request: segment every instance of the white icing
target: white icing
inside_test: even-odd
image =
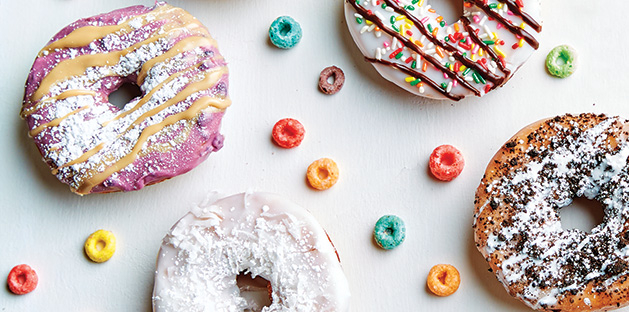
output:
[[[246,193],[224,198],[212,204],[205,203],[198,206],[176,223],[164,240],[159,253],[153,299],[154,311],[316,311],[348,311],[349,288],[335,252],[324,231],[310,214],[302,208],[276,195],[260,193]],[[242,272],[248,272],[253,277],[260,276],[269,281],[273,289],[271,305],[263,308],[242,295],[236,283],[236,276]]]
[[[382,31],[376,31],[364,21],[358,23],[356,19],[366,19],[357,12],[349,2],[355,0],[345,0],[345,16],[351,35],[364,56],[393,62],[412,68],[404,61],[415,52],[407,48],[402,49],[403,56],[398,60],[389,57],[389,53],[397,49],[398,39]],[[505,43],[498,48],[505,55],[506,67],[513,74],[529,57],[536,50],[525,41],[521,47],[513,49],[513,44],[518,44],[520,39],[511,33],[496,20],[488,20],[486,13],[473,4],[470,8],[464,7],[464,16],[470,18],[473,29],[479,29],[480,39],[487,40],[502,39]],[[433,57],[443,65],[452,64],[452,53],[446,51],[443,56],[439,54],[433,43],[427,40],[417,26],[404,19],[389,6],[382,8],[382,1],[378,2],[366,1],[359,1],[359,5],[367,10],[371,10],[388,28],[398,33],[401,26],[410,31],[412,35],[402,32],[405,37],[421,42],[424,46],[419,48],[427,54]],[[416,18],[422,22],[428,32],[432,34],[432,29],[437,28],[436,38],[442,42],[447,35],[454,33],[453,24],[442,26],[437,19],[441,16],[438,12],[430,12],[430,0],[423,0],[416,3],[399,4],[407,8],[406,13]],[[397,69],[383,64],[373,63],[378,72],[386,79],[415,94],[436,99],[448,99],[444,95],[425,84],[424,92],[418,84],[413,86],[405,79],[410,75]],[[453,79],[445,77],[443,72],[430,65],[427,71],[420,70],[422,60],[418,60],[416,71],[420,72],[438,84],[445,83],[453,94],[464,96],[475,94],[460,84],[452,85]],[[507,13],[506,5],[499,0],[489,0],[488,4],[497,5],[501,8],[493,10],[517,26],[521,25],[523,21],[519,16]],[[523,0],[524,6],[524,11],[541,25],[540,0]],[[485,94],[484,88],[485,84],[476,82],[471,74],[463,76],[462,71],[458,73],[474,87]],[[496,75],[503,76],[495,61],[488,58],[488,70]],[[471,51],[454,44],[455,48],[471,57]],[[463,23],[458,23],[460,32],[467,38],[470,34],[462,27]],[[471,61],[477,61],[488,55],[486,53],[482,55],[476,53]],[[532,35],[537,33],[530,27],[525,25],[524,29]],[[396,29],[392,28],[390,21],[391,16],[396,19],[395,23]]]

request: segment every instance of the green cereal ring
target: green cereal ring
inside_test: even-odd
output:
[[[573,74],[573,73],[576,68],[576,51],[572,47],[565,45],[560,45],[551,50],[547,56],[546,61],[546,65],[548,72],[552,75],[560,78],[564,78],[568,77]]]
[[[272,23],[269,29],[269,37],[272,43],[279,48],[288,49],[293,47],[298,44],[302,37],[302,30],[299,23],[292,18],[288,16],[280,16]]]
[[[400,245],[404,241],[405,237],[405,227],[404,223],[402,219],[396,216],[392,215],[385,215],[378,220],[375,226],[374,231],[374,237],[378,245],[384,249],[389,250],[394,248]]]

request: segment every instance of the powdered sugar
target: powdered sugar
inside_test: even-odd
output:
[[[582,131],[577,123],[566,125],[562,119],[545,123],[554,135],[546,138],[543,131],[535,132],[547,145],[529,147],[515,162],[530,161],[524,165],[505,174],[486,186],[486,191],[489,195],[487,201],[478,205],[474,227],[486,227],[487,242],[479,248],[487,259],[504,259],[497,263],[501,272],[496,272],[506,287],[522,290],[517,294],[525,303],[536,309],[553,307],[562,297],[584,291],[586,284],[594,285],[593,291],[602,291],[623,275],[629,259],[625,251],[627,243],[621,234],[624,230],[624,224],[629,221],[629,180],[627,160],[629,156],[629,146],[626,139],[617,137],[620,128],[626,121],[616,118],[607,118]],[[590,234],[574,229],[564,230],[561,226],[558,210],[570,204],[573,198],[582,196],[600,201],[605,208],[605,222],[593,229]],[[500,226],[489,226],[488,220],[478,219],[488,209],[499,212],[504,219]],[[609,144],[609,136],[616,137],[617,146]],[[587,121],[588,116],[580,116]],[[503,207],[502,201],[509,204]]]
[[[220,55],[214,46],[203,46],[179,53],[158,62],[151,68],[141,68],[149,61],[167,52],[181,40],[190,36],[199,36],[185,26],[166,31],[162,28],[168,23],[169,19],[152,22],[156,18],[150,13],[137,17],[130,16],[128,22],[132,32],[119,31],[97,38],[86,47],[71,47],[55,50],[53,54],[41,56],[53,61],[51,65],[42,71],[48,76],[54,68],[79,57],[92,56],[99,58],[112,57],[118,53],[121,57],[113,59],[103,66],[86,66],[84,74],[64,78],[50,85],[40,102],[31,103],[29,98],[25,102],[25,108],[37,107],[25,116],[31,128],[44,127],[33,136],[45,160],[50,164],[59,179],[69,184],[73,190],[78,191],[87,180],[116,164],[126,156],[136,153],[139,140],[145,141],[140,148],[144,151],[153,143],[167,137],[166,133],[175,129],[189,133],[197,118],[204,114],[221,113],[221,109],[214,108],[204,109],[198,115],[182,118],[188,125],[172,127],[164,121],[169,117],[187,111],[195,101],[203,97],[214,97],[225,99],[227,95],[227,73]],[[125,82],[132,80],[140,74],[141,70],[147,70],[147,74],[140,87],[145,94],[152,92],[146,99],[136,98],[121,111],[107,102],[107,96]],[[177,101],[170,101],[193,83],[201,81],[211,74],[220,70],[224,72],[219,79],[209,80],[205,88],[191,88]],[[162,14],[172,13],[171,18],[187,18],[185,11],[159,3],[154,9]],[[203,117],[213,123],[213,128],[206,127],[201,137],[212,142],[217,135],[218,124],[212,118],[220,118],[221,114],[211,118]],[[129,163],[119,168],[137,174],[136,170],[144,171],[148,168]],[[94,91],[95,95],[81,95],[56,98],[74,90]],[[140,188],[144,183],[128,186],[123,183],[120,188],[128,190]],[[165,130],[154,133],[145,133],[148,127],[159,127]],[[110,176],[110,184],[115,176],[122,178],[122,172]],[[196,154],[203,159],[210,150]],[[131,7],[130,11],[143,11],[136,7]],[[125,10],[119,10],[111,14],[120,14]],[[173,141],[171,146],[183,143]],[[203,68],[194,64],[204,64]],[[61,121],[53,123],[56,118]]]

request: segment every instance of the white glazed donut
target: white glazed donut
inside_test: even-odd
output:
[[[531,29],[541,32],[540,0],[465,0],[464,5],[464,16],[452,25],[447,25],[442,16],[431,7],[428,0],[345,0],[345,16],[351,35],[367,61],[372,63],[383,77],[412,93],[430,98],[458,100],[470,95],[481,96],[503,85],[540,45],[530,33]]]
[[[559,116],[537,122],[523,129],[506,142],[490,162],[476,194],[475,205],[474,231],[477,247],[510,294],[534,309],[548,311],[595,311],[629,305],[629,120],[601,115],[583,114]],[[588,233],[582,230],[562,228],[559,210],[569,205],[575,197],[585,197],[596,200],[604,206],[604,221]]]
[[[153,310],[157,312],[180,311],[349,311],[349,288],[335,250],[326,233],[310,213],[297,205],[279,196],[265,193],[244,193],[221,199],[212,204],[206,203],[198,206],[176,223],[163,241],[158,257],[153,298]],[[241,292],[236,278],[243,273],[249,273],[251,277],[264,278],[270,285],[271,304],[264,307]]]

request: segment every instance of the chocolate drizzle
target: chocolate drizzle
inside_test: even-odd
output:
[[[486,79],[495,84],[502,82],[503,78],[496,76],[475,62],[463,56],[461,52],[455,47],[442,41],[435,37],[428,31],[423,23],[416,17],[406,13],[407,11],[395,3],[391,0],[384,0],[386,4],[394,9],[398,13],[405,16],[405,17],[413,22],[423,35],[434,44],[452,53],[453,56],[464,65],[476,71]],[[455,72],[448,69],[451,73],[456,74]]]
[[[535,49],[539,49],[539,43],[533,36],[523,29],[510,23],[509,21],[492,9],[486,4],[486,0],[466,0],[475,5],[481,9],[489,16],[493,18],[504,26],[512,33],[521,37]],[[511,13],[518,15],[528,24],[523,13],[516,4],[512,4],[517,7],[517,11]],[[533,21],[538,27],[531,26],[537,31],[541,31],[541,26],[537,23]],[[510,2],[507,0],[500,0],[506,3],[511,10]],[[527,18],[532,20],[528,14],[525,14]]]
[[[489,54],[492,59],[496,60],[497,65],[500,70],[506,75],[501,78],[499,82],[497,82],[493,85],[491,89],[495,89],[495,88],[503,85],[507,80],[506,78],[511,74],[511,71],[505,67],[504,60],[498,57],[498,55],[484,42],[478,36],[475,30],[471,27],[469,19],[467,17],[463,17],[461,20],[466,30],[470,34],[470,38],[476,43],[485,51]]]
[[[524,22],[530,26],[537,32],[541,32],[542,28],[542,26],[536,21],[527,13],[523,11],[522,10],[513,0],[497,0],[499,1],[506,4],[511,12],[521,17]]]
[[[452,94],[451,92],[448,92],[439,85],[434,81],[423,74],[409,68],[408,67],[398,63],[391,62],[384,60],[380,60],[373,58],[365,57],[366,60],[372,63],[377,63],[382,64],[388,66],[394,67],[411,76],[418,77],[424,82],[425,82],[439,92],[445,96],[453,100],[458,101],[464,98],[463,96],[459,95]]]
[[[354,0],[345,0],[355,8],[355,10],[365,18],[375,24],[383,31],[402,42],[409,48],[420,55],[422,58],[430,63],[438,69],[445,73],[450,77],[474,93],[475,95],[480,96],[481,94],[479,90],[475,88],[463,78],[447,68],[433,57],[427,54],[414,43],[398,33],[391,30],[386,26],[384,24],[381,19],[376,16],[371,12],[358,5]],[[438,86],[437,91],[441,89],[436,82],[425,76],[425,82],[428,82],[431,86],[434,85]],[[446,91],[448,98],[457,97]],[[388,62],[386,62],[392,64],[394,63]],[[459,100],[463,98],[462,96]]]
[[[499,57],[493,49],[479,37],[477,31],[471,25],[470,21],[466,16],[460,19],[471,40],[486,52],[489,58],[495,62],[497,67],[504,75],[497,75],[483,64],[474,61],[462,54],[458,47],[443,40],[440,40],[429,31],[421,20],[408,12],[406,8],[399,5],[395,0],[383,0],[385,4],[398,14],[405,17],[409,21],[438,49],[445,50],[449,56],[453,57],[463,65],[475,71],[477,75],[490,82],[484,93],[503,85],[511,75],[511,71],[506,68],[505,60]],[[416,53],[425,61],[429,63],[465,88],[473,92],[477,97],[482,93],[462,76],[442,64],[438,59],[424,52],[419,45],[387,26],[377,15],[363,7],[355,0],[346,0],[363,18],[378,26],[380,30],[404,44],[406,48]],[[514,25],[498,13],[489,7],[485,0],[466,0],[483,10],[487,16],[491,17],[501,24],[514,35],[522,38],[536,50],[540,45],[535,38],[523,29]],[[402,64],[374,58],[365,57],[367,61],[393,67],[414,77],[419,77],[423,81],[448,98],[458,101],[465,96],[456,95],[446,90],[439,84],[425,75]],[[523,21],[537,31],[541,32],[541,25],[519,7],[514,0],[498,0],[506,5],[513,14],[521,17]]]

